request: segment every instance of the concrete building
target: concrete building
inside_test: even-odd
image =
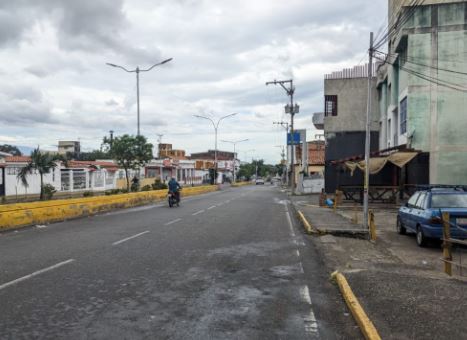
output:
[[[216,182],[218,184],[220,184],[227,180],[232,182],[234,166],[239,167],[241,162],[237,159],[237,155],[232,152],[217,150],[218,174]],[[190,159],[196,161],[196,169],[210,172],[208,171],[215,168],[215,150],[208,150],[207,152],[193,153],[190,155]]]
[[[397,27],[388,43],[388,55],[381,58],[385,63],[378,68],[378,100],[381,116],[379,123],[380,138],[379,145],[380,150],[392,147],[407,147],[422,151],[416,161],[418,166],[406,175],[406,182],[441,184],[467,184],[467,114],[467,1],[425,1],[422,6],[415,9],[409,7],[410,0],[389,0],[389,26],[401,20],[407,11],[413,11],[412,17],[401,27]]]
[[[350,157],[364,154],[365,146],[366,116],[368,92],[368,65],[356,67],[325,75],[324,84],[325,101],[324,113],[315,113],[313,122],[317,128],[324,128],[324,135],[326,144],[325,153],[325,191],[329,193],[334,192],[340,185],[363,185],[363,178],[361,174],[352,175],[333,163]],[[378,132],[379,110],[377,104],[376,76],[372,83],[371,95],[375,104],[371,112],[371,150],[375,151],[378,147]]]
[[[79,155],[80,151],[80,142],[78,141],[59,141],[58,144],[58,153],[61,155],[65,155],[68,153],[74,153],[72,154],[78,153]]]
[[[185,150],[172,149],[172,144],[163,143],[159,143],[161,144],[158,144],[158,159],[163,159],[167,158],[174,159],[179,159],[179,160],[183,159],[187,159],[186,156]]]

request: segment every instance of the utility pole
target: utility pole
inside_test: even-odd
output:
[[[279,85],[285,90],[287,94],[290,98],[290,105],[286,105],[285,112],[291,114],[290,130],[291,140],[292,146],[291,165],[292,175],[291,182],[291,186],[292,196],[295,192],[295,162],[294,158],[295,150],[294,145],[295,147],[294,130],[294,115],[299,112],[299,106],[294,104],[293,97],[294,99],[295,88],[293,84],[293,79],[288,80],[278,80],[280,81],[275,80],[270,82],[266,82],[266,86],[273,84],[275,85]],[[283,84],[289,84],[289,87],[287,87]]]
[[[114,131],[112,130],[109,131],[110,135],[110,149],[112,149],[113,143],[113,137]]]
[[[287,167],[285,157],[285,153],[284,146],[282,145],[278,145],[275,147],[281,148],[281,159],[282,163],[283,175],[287,173]],[[281,183],[284,184],[284,182]],[[286,175],[285,178],[287,177]]]
[[[122,66],[110,63],[105,63],[108,65],[112,67],[123,69],[125,71],[129,73],[136,73],[137,91],[137,136],[141,135],[140,134],[140,95],[139,80],[139,76],[140,72],[146,72],[151,71],[154,67],[165,64],[165,63],[169,62],[173,59],[171,58],[170,58],[158,63],[157,63],[153,65],[147,69],[140,69],[138,65],[135,70],[129,70]]]
[[[364,187],[363,221],[363,228],[370,230],[369,229],[368,219],[369,209],[368,197],[369,195],[369,180],[370,172],[369,168],[370,154],[371,130],[370,121],[371,112],[372,100],[371,96],[372,92],[371,90],[372,84],[373,51],[373,32],[371,32],[370,35],[369,61],[368,74],[368,96],[367,101],[366,124],[365,154],[365,164]]]
[[[288,168],[289,152],[289,148],[287,144],[287,136],[289,132],[289,123],[287,122],[282,121],[278,122],[273,122],[274,125],[279,125],[285,128],[286,132],[286,152],[287,156],[285,164],[285,183],[288,187],[289,183]]]

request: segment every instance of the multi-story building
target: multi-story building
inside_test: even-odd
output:
[[[61,155],[65,155],[68,153],[79,154],[80,152],[80,142],[78,141],[59,141],[58,144],[58,153]]]
[[[406,146],[423,152],[417,157],[418,167],[405,176],[417,183],[446,184],[467,184],[467,116],[466,112],[467,98],[467,1],[426,0],[420,7],[410,7],[410,0],[389,0],[389,37],[387,54],[375,53],[384,63],[378,68],[378,100],[381,116],[379,123],[380,138],[379,149]]]
[[[186,159],[186,157],[185,150],[172,149],[172,144],[163,143],[159,143],[161,144],[158,144],[158,157],[159,159],[163,159],[168,158],[181,160],[182,159]]]
[[[363,178],[361,173],[356,173],[352,175],[342,167],[335,163],[354,156],[365,154],[366,116],[368,92],[368,66],[358,66],[353,68],[325,75],[324,83],[325,103],[324,113],[315,113],[313,121],[315,127],[323,129],[326,143],[325,151],[325,192],[333,192],[342,185],[363,185]],[[371,116],[371,150],[375,151],[378,147],[378,130],[379,110],[375,104]],[[377,103],[376,78],[373,79],[371,93],[374,103]]]

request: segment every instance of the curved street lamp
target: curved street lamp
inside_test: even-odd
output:
[[[214,128],[215,132],[215,169],[216,183],[217,181],[217,172],[218,168],[217,153],[218,152],[217,147],[218,141],[217,143],[218,137],[218,128],[221,121],[227,118],[237,115],[239,113],[231,113],[233,114],[226,115],[220,118],[219,118],[216,123],[212,118],[206,116],[198,115],[194,115],[194,117],[209,120],[212,124]]]
[[[221,140],[222,142],[227,143],[233,144],[234,148],[234,156],[233,173],[233,183],[237,182],[236,181],[236,144],[243,142],[249,141],[249,139],[242,139],[244,140],[233,141]]]
[[[139,137],[140,133],[140,101],[139,96],[140,98],[139,92],[140,94],[139,85],[139,73],[142,72],[146,72],[150,71],[155,67],[169,62],[174,58],[170,58],[158,63],[157,63],[146,69],[140,69],[137,65],[136,69],[132,70],[128,70],[128,69],[122,66],[111,63],[105,63],[108,65],[112,67],[119,68],[129,73],[136,73],[137,89],[137,134]]]

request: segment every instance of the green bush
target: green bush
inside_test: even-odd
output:
[[[45,200],[51,200],[53,196],[55,192],[56,194],[56,190],[54,186],[50,184],[47,184],[43,186],[43,195]]]
[[[154,183],[152,184],[152,188],[155,190],[161,190],[168,189],[168,186],[164,183],[162,183],[160,179],[156,179]]]
[[[105,191],[105,195],[113,195],[121,193],[121,190],[119,189],[113,189]]]
[[[142,187],[141,190],[142,191],[150,191],[152,190],[152,186],[150,185],[146,185]]]
[[[83,197],[90,197],[94,196],[94,193],[91,191],[86,191],[83,193]]]

